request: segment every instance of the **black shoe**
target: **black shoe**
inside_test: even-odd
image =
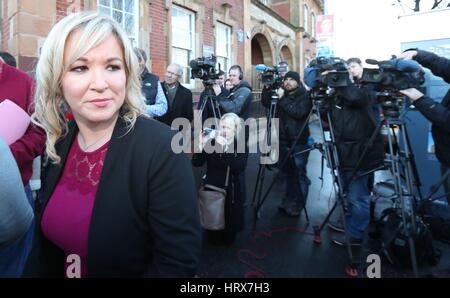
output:
[[[332,242],[340,246],[345,246],[346,244],[346,234],[337,234],[332,237]],[[348,236],[349,237],[349,241],[351,246],[361,246],[363,241],[363,239],[355,238]]]
[[[296,203],[291,203],[285,210],[286,214],[290,216],[297,217],[300,215],[302,210],[303,210],[303,206]]]
[[[288,198],[284,197],[281,199],[281,203],[278,205],[278,209],[281,211],[286,212],[286,211],[288,208],[290,204],[290,200]]]
[[[333,230],[337,232],[343,232],[341,233],[345,232],[345,230],[340,220],[336,221],[332,221],[330,220],[328,224],[328,227]]]

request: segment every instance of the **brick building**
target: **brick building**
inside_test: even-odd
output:
[[[163,80],[166,66],[171,62],[176,62],[185,66],[183,82],[187,87],[196,90],[201,88],[201,83],[191,79],[188,66],[189,60],[202,56],[216,55],[223,69],[227,70],[232,64],[241,64],[245,69],[245,79],[251,81],[258,89],[257,76],[253,66],[260,63],[273,65],[283,60],[288,61],[292,69],[301,71],[306,63],[315,55],[315,16],[323,14],[323,0],[158,0],[0,0],[0,48],[11,53],[17,58],[19,68],[32,72],[44,40],[53,25],[64,16],[73,12],[85,10],[94,10],[111,15],[122,24],[133,43],[146,51],[149,58],[148,67]]]

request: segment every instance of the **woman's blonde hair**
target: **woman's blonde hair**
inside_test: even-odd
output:
[[[225,121],[231,121],[229,122],[233,123],[234,133],[236,138],[239,136],[242,128],[242,125],[243,119],[240,118],[237,114],[233,113],[226,113],[221,117],[220,122]]]
[[[36,81],[35,110],[32,116],[33,123],[45,130],[47,136],[46,145],[46,154],[48,159],[55,163],[59,163],[60,159],[55,148],[55,144],[68,133],[68,126],[65,114],[67,107],[62,90],[62,77],[68,71],[68,67],[83,55],[103,42],[112,35],[116,36],[123,51],[126,76],[127,76],[125,101],[120,111],[120,116],[126,121],[128,129],[127,133],[132,129],[136,121],[137,117],[144,114],[145,108],[141,93],[139,73],[139,65],[131,43],[123,29],[112,18],[93,12],[80,12],[65,17],[52,28],[43,46],[36,69]],[[68,38],[73,32],[78,32],[79,36],[72,49],[73,53],[68,64],[64,65],[64,50]]]

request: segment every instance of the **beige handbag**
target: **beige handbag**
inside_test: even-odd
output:
[[[220,188],[212,185],[205,185],[200,188],[199,193],[199,205],[200,221],[203,228],[209,230],[221,230],[225,229],[225,200],[226,198],[230,167],[228,167],[226,176],[225,185],[225,189]]]

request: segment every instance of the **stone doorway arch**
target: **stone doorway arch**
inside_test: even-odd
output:
[[[292,53],[290,49],[286,46],[286,45],[282,47],[280,51],[280,61],[278,62],[285,61],[288,63],[290,69],[293,70],[295,69],[294,61]]]
[[[254,67],[258,64],[264,64],[268,66],[273,66],[274,64],[273,57],[273,53],[271,45],[268,39],[265,35],[261,33],[256,33],[253,37],[251,41],[251,53],[252,75],[252,86],[254,90],[258,90],[262,89],[262,87],[259,80],[258,73]]]

